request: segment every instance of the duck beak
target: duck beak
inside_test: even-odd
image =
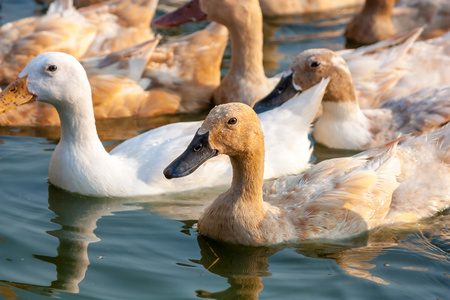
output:
[[[293,83],[293,73],[286,76],[284,75],[279,82],[275,88],[264,98],[255,103],[253,108],[256,113],[261,113],[272,109],[281,105],[285,102],[292,98],[296,95],[302,92],[302,90],[297,90]]]
[[[199,0],[192,0],[176,10],[172,12],[159,17],[153,21],[153,26],[156,27],[163,28],[179,26],[180,25],[191,22],[198,22],[207,19],[207,15],[201,10]]]
[[[209,131],[204,134],[199,134],[197,130],[197,132],[193,139],[185,151],[168,166],[164,169],[164,174],[167,179],[177,178],[186,176],[194,172],[198,167],[209,159],[217,155],[218,151],[211,148],[209,141]]]
[[[36,96],[28,92],[27,85],[27,75],[21,78],[17,78],[6,87],[0,94],[0,114],[5,112],[17,106],[33,101]]]

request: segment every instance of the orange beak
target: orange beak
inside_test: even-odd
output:
[[[17,106],[33,101],[36,96],[28,92],[27,85],[27,75],[21,78],[17,78],[4,89],[4,90],[0,92],[0,114],[5,112]]]

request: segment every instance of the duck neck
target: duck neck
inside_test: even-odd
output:
[[[198,229],[201,234],[208,236],[212,238],[240,244],[255,245],[262,244],[262,239],[260,229],[262,222],[266,216],[267,211],[263,201],[262,195],[264,156],[264,151],[246,155],[230,156],[233,169],[232,187],[226,192],[220,195],[205,211],[198,221]]]
[[[325,145],[330,148],[358,150],[369,142],[371,137],[369,130],[370,123],[359,106],[353,88],[353,84],[344,84],[336,81],[331,84],[331,88],[326,93],[322,101],[322,115],[317,121],[314,127],[314,131],[313,135],[316,141]]]
[[[345,72],[342,70],[338,70],[333,75],[322,100],[322,107],[323,111],[320,119],[327,122],[321,122],[321,124],[328,124],[330,125],[345,122],[351,122],[355,121],[360,122],[365,118],[360,109],[356,96],[352,79],[350,73]]]
[[[229,194],[229,199],[235,203],[235,204],[240,202],[246,205],[252,204],[257,206],[261,205],[263,201],[262,192],[264,168],[264,151],[258,151],[230,157],[233,171],[233,176],[231,188],[228,192]]]
[[[247,17],[239,18],[239,24],[233,24],[233,26],[227,26],[230,33],[232,53],[231,64],[228,74],[224,77],[238,76],[236,77],[247,77],[249,75],[250,80],[267,80],[265,76],[263,65],[263,45],[262,22],[262,14],[259,5],[249,9],[253,12],[249,13]]]
[[[335,68],[332,74],[330,83],[328,85],[322,100],[322,103],[344,103],[350,109],[349,113],[359,111],[359,104],[357,100],[353,82],[351,74],[346,65],[335,62]],[[322,113],[334,113],[331,111],[325,111]]]
[[[93,109],[91,99],[90,103],[86,103],[86,105],[78,105],[64,104],[64,107],[56,106],[61,122],[61,137],[60,144],[65,145],[76,145],[77,148],[82,147],[86,147],[91,151],[93,150],[107,153],[102,144],[97,134]],[[88,99],[90,99],[90,95]]]

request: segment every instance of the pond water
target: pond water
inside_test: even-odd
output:
[[[195,221],[202,210],[224,187],[179,194],[139,198],[112,199],[83,197],[65,192],[47,184],[48,164],[59,137],[59,128],[0,128],[0,299],[46,299],[50,297],[65,299],[193,299],[197,298],[232,299],[450,299],[450,232],[447,226],[450,219],[448,212],[414,225],[381,228],[356,238],[337,244],[313,243],[254,248],[229,245],[203,238],[195,230]],[[357,8],[352,8],[327,13],[266,20],[265,66],[269,75],[285,69],[296,53],[311,47],[343,48],[345,41],[341,35],[344,25]],[[99,133],[106,147],[110,148],[121,141],[148,129],[172,122],[202,118],[203,114],[185,116],[177,116],[104,122],[99,124]],[[0,20],[2,24],[22,17],[43,13],[45,7],[30,0],[1,1]],[[331,151],[316,145],[314,159],[319,160],[353,153]],[[190,32],[204,25],[188,25],[164,34],[176,34]],[[222,65],[225,73],[229,62],[229,49]]]

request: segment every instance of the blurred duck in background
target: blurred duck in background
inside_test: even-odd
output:
[[[72,55],[78,59],[112,52],[127,48],[154,38],[154,34],[148,25],[154,16],[158,0],[128,0],[124,1],[114,0],[77,10],[73,7],[72,0],[57,0],[51,4],[46,15],[39,17],[29,17],[5,24],[0,29],[0,83],[6,85],[14,79],[31,59],[40,53],[51,51],[61,51]]]
[[[363,8],[360,13],[353,17],[347,26],[344,34],[350,44],[372,44],[409,30],[413,28],[424,26],[425,29],[421,36],[421,40],[439,36],[445,34],[450,28],[450,2],[446,0],[366,0]]]
[[[164,15],[154,20],[153,26],[160,27],[166,27],[177,26],[188,22],[197,21],[208,19],[226,26],[230,34],[231,44],[231,61],[229,70],[222,80],[219,86],[214,92],[213,99],[214,104],[229,103],[227,102],[237,101],[252,105],[254,101],[262,98],[271,90],[278,80],[266,78],[263,65],[263,52],[262,15],[258,0],[245,0],[241,1],[231,0],[222,1],[216,0],[193,0],[172,13]]]

